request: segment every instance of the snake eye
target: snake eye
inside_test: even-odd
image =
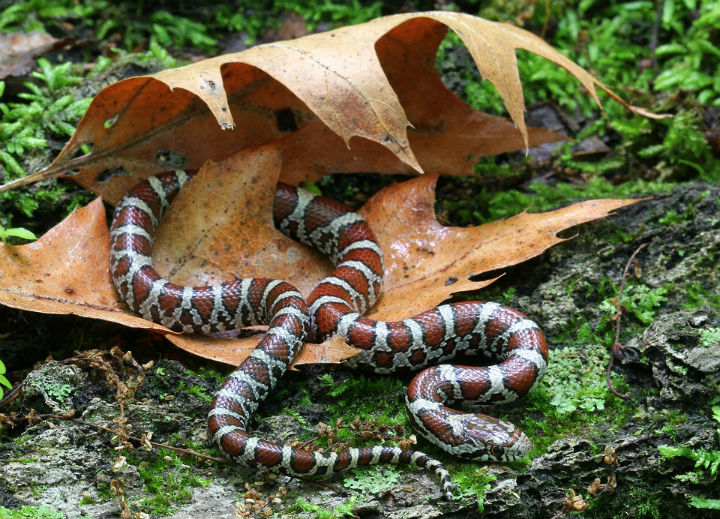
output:
[[[505,452],[505,448],[500,446],[492,446],[490,449],[490,453],[494,458],[501,459],[503,456]]]

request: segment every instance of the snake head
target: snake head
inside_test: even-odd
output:
[[[467,446],[467,452],[463,453],[463,457],[484,461],[502,461],[507,462],[516,461],[522,458],[529,452],[533,445],[529,438],[512,423],[479,413],[464,416],[465,432],[465,442]]]

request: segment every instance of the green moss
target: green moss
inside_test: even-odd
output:
[[[298,412],[291,408],[283,408],[283,412],[294,418],[301,424],[305,426],[309,426],[308,421]],[[303,440],[307,438],[302,436],[297,439]],[[309,430],[307,436],[309,436],[310,434]],[[298,405],[306,405],[302,403]]]
[[[361,467],[350,472],[345,473],[343,480],[344,487],[356,490],[363,494],[377,494],[388,488],[393,484],[399,480],[404,468],[394,465],[377,465],[371,466]]]
[[[658,435],[667,435],[672,441],[677,441],[678,437],[678,426],[687,421],[688,415],[678,410],[662,410],[657,412],[653,417],[653,421],[665,420],[665,424],[654,432]]]
[[[497,481],[497,476],[493,474],[488,474],[488,466],[482,466],[475,463],[453,463],[450,467],[452,481],[458,485],[458,489],[457,493],[461,495],[473,495],[477,498],[478,510],[481,514],[484,510],[484,503],[485,493],[492,488],[492,484]]]
[[[319,381],[326,386],[327,393],[333,400],[331,404],[325,404],[326,409],[331,415],[334,420],[342,418],[349,422],[357,416],[364,418],[371,418],[383,425],[409,425],[404,406],[403,397],[405,390],[405,383],[398,378],[383,376],[366,376],[362,374],[358,374],[346,379],[339,383],[335,383],[330,375],[320,377]],[[383,406],[378,406],[378,402],[383,402]]]
[[[35,485],[31,484],[30,487],[32,493],[35,498],[40,499],[47,490],[47,485]]]
[[[109,483],[103,482],[99,482],[97,486],[97,492],[99,497],[105,500],[112,499],[114,496],[111,490]]]
[[[63,22],[71,22],[79,33],[92,31],[96,39],[104,43],[115,42],[116,35],[121,35],[120,42],[125,49],[141,48],[152,43],[177,49],[189,46],[210,52],[218,48],[218,34],[229,33],[244,33],[246,44],[251,44],[268,30],[279,27],[281,22],[279,14],[286,10],[298,13],[303,17],[311,30],[321,23],[333,26],[361,23],[381,15],[382,3],[357,1],[342,3],[325,0],[317,3],[310,0],[249,0],[242,2],[241,7],[233,3],[190,9],[168,3],[169,10],[144,8],[143,2],[114,3],[107,0],[88,0],[79,4],[71,0],[56,0],[50,4],[41,0],[19,0],[0,14],[0,31],[26,30],[56,31]]]
[[[138,504],[145,510],[153,514],[166,515],[173,513],[179,505],[190,501],[193,488],[209,486],[211,480],[199,476],[193,473],[193,469],[185,464],[175,451],[164,449],[158,449],[150,461],[142,461],[138,455],[132,455],[128,457],[128,462],[136,466],[143,481],[146,492],[150,493],[151,497],[141,499]]]
[[[74,98],[73,89],[83,79],[78,73],[80,67],[68,62],[61,65],[52,65],[46,58],[38,58],[39,71],[32,72],[35,82],[26,81],[22,84],[25,90],[16,95],[22,102],[0,102],[0,164],[5,172],[5,181],[26,176],[22,163],[34,153],[45,154],[49,139],[65,139],[73,134],[75,126],[90,104],[91,98]],[[31,193],[27,190],[14,191],[0,194],[0,198],[26,217],[31,217],[43,205],[60,201],[66,194],[67,188],[54,181],[47,181]],[[69,200],[68,211],[90,200],[89,196],[77,193]],[[0,206],[0,225],[8,228],[13,216]],[[4,83],[0,81],[0,99],[3,95]]]
[[[617,430],[629,421],[633,413],[633,407],[610,393],[604,376],[609,356],[608,348],[597,343],[560,346],[553,349],[546,374],[536,389],[525,398],[529,405],[527,416],[522,422],[522,427],[529,436],[535,439],[535,447],[530,453],[530,457],[542,454],[551,443],[569,434],[579,434],[591,441],[595,438],[604,439],[608,431]],[[621,392],[628,388],[623,376],[612,374],[614,386]],[[596,426],[603,423],[603,427]]]
[[[197,397],[203,400],[209,404],[212,400],[212,396],[207,393],[206,389],[198,385],[193,385],[185,388],[185,384],[181,381],[178,391],[184,391],[184,392]]]
[[[228,376],[216,370],[204,367],[200,367],[197,371],[187,369],[185,372],[188,375],[194,376],[198,376],[205,379],[211,378],[215,380],[218,384],[222,384]]]
[[[356,499],[355,497],[350,497],[347,502],[332,508],[327,508],[309,502],[300,496],[291,506],[287,508],[283,517],[298,511],[315,513],[316,519],[340,519],[344,517],[355,517],[353,510]]]
[[[453,219],[462,225],[479,224],[509,217],[527,209],[531,212],[540,212],[550,210],[569,203],[582,200],[602,198],[624,198],[651,193],[668,193],[675,185],[670,183],[650,182],[640,180],[614,185],[601,177],[591,177],[586,184],[572,184],[560,183],[552,186],[541,182],[534,182],[529,187],[531,193],[515,190],[508,190],[497,192],[484,188],[479,189],[473,196],[455,200],[443,200],[442,206],[453,215]]]
[[[73,390],[73,386],[70,384],[63,384],[59,383],[53,384],[42,380],[39,384],[42,389],[52,398],[57,402],[61,404],[65,403],[66,399],[71,394]]]
[[[711,306],[720,311],[720,294],[715,290],[707,290],[700,281],[696,281],[685,286],[684,295],[684,300],[683,307],[694,310],[701,306],[706,304]]]
[[[668,210],[665,215],[658,220],[659,223],[665,225],[670,225],[670,226],[679,224],[683,221],[683,217],[682,217],[674,210]]]
[[[720,450],[716,449],[694,449],[684,445],[659,445],[658,450],[663,457],[670,458],[682,457],[687,458],[695,462],[695,468],[707,472],[714,477],[720,468]],[[691,507],[703,509],[720,509],[720,499],[714,498],[707,498],[696,496],[691,496],[689,503]],[[675,478],[684,481],[695,481],[699,480],[697,470],[692,472],[683,474],[676,475]],[[712,417],[720,425],[720,405],[716,405],[711,407]],[[720,428],[717,429],[718,442],[720,442]]]
[[[609,242],[617,245],[630,243],[636,240],[638,235],[634,233],[629,233],[621,229],[616,229],[608,239]]]
[[[0,506],[0,519],[65,519],[65,515],[50,508],[43,506],[23,506],[19,508],[10,509]]]
[[[662,308],[662,303],[668,300],[666,296],[673,288],[670,284],[654,288],[632,281],[627,283],[622,295],[622,303],[626,313],[634,316],[637,320],[646,325],[652,322],[659,314]],[[617,306],[616,297],[606,299],[600,303],[599,308],[609,315],[614,315],[617,311]]]
[[[611,517],[634,517],[646,519],[657,519],[662,516],[667,517],[681,517],[682,515],[669,514],[664,510],[661,514],[661,506],[666,502],[663,497],[653,490],[654,486],[649,481],[647,485],[630,487],[623,490],[623,499],[617,499],[617,496],[603,495],[598,498],[589,501],[589,506],[584,515],[590,517],[606,518]]]
[[[81,506],[85,506],[99,503],[99,502],[91,497],[83,497],[79,502],[80,507]]]
[[[34,463],[38,461],[38,457],[25,457],[23,458],[12,458],[5,460],[5,461],[9,463],[11,462],[25,464],[29,464]]]
[[[700,345],[704,347],[708,347],[715,343],[720,343],[720,328],[714,327],[716,328],[707,328],[702,330],[700,334]]]

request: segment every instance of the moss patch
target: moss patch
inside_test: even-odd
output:
[[[143,459],[138,455],[134,454],[128,457],[128,462],[137,466],[146,490],[152,496],[140,499],[138,503],[142,509],[154,514],[163,515],[168,515],[174,512],[180,504],[189,502],[192,496],[192,488],[208,487],[211,480],[197,475],[195,471],[185,464],[175,451],[164,449],[158,449],[153,455],[152,459]]]

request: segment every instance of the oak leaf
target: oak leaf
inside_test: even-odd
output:
[[[0,187],[0,192],[43,178],[67,175],[113,204],[142,178],[178,165],[195,170],[207,160],[219,161],[237,152],[277,141],[289,151],[280,177],[294,183],[329,173],[373,171],[384,173],[436,172],[461,175],[470,173],[479,156],[519,149],[562,137],[547,130],[525,128],[523,95],[516,62],[515,49],[523,49],[542,56],[568,70],[597,102],[596,86],[635,112],[598,80],[552,48],[540,38],[514,26],[459,13],[439,11],[396,15],[293,40],[270,43],[151,75],[125,79],[99,92],[71,139],[50,167]],[[443,84],[434,68],[436,50],[450,27],[466,44],[483,78],[493,84],[506,105],[512,122],[477,112],[455,97]],[[84,154],[83,145],[93,148]]]

